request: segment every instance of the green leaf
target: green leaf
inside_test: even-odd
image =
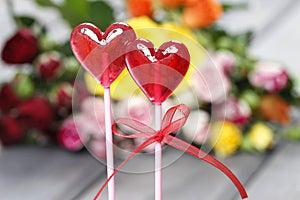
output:
[[[35,1],[39,6],[48,7],[53,7],[57,8],[58,6],[58,5],[54,3],[50,0],[35,0]]]
[[[106,3],[102,1],[94,1],[89,3],[89,13],[88,11],[89,17],[89,21],[99,27],[100,29],[105,30],[114,20],[113,13],[113,9]]]
[[[246,136],[244,137],[243,137],[241,145],[241,147],[240,147],[242,151],[249,152],[254,152],[255,150],[251,142],[247,136]]]
[[[33,17],[29,16],[14,16],[14,19],[17,25],[20,26],[30,27],[31,26],[35,23],[36,23],[36,21]]]
[[[287,129],[284,136],[288,139],[293,140],[300,140],[300,127],[296,125],[294,125]]]
[[[68,23],[71,28],[73,28],[79,24],[85,22],[89,22],[94,24],[100,28],[104,29],[111,24],[114,20],[113,14],[113,10],[108,4],[103,1],[99,0],[72,0],[65,0],[60,4],[56,4],[49,0],[35,0],[40,6],[56,8],[60,13],[64,20]]]
[[[59,49],[59,51],[65,55],[66,56],[73,56],[73,53],[71,49],[70,42],[68,41],[62,45],[61,46]]]
[[[86,17],[88,16],[88,4],[89,2],[85,0],[76,0],[76,2],[73,0],[65,0],[64,4],[59,8],[59,10],[63,18],[68,22],[71,27],[72,28],[76,26],[81,23],[86,21]]]
[[[228,3],[223,3],[222,6],[224,12],[230,11],[233,10],[244,10],[249,8],[249,3],[234,3],[236,4]]]

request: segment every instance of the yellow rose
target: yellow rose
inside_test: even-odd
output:
[[[269,127],[264,124],[260,122],[255,124],[254,124],[248,133],[247,136],[249,139],[253,147],[257,150],[263,152],[261,151],[265,151],[265,150],[273,145],[273,141],[274,137],[273,132]]]
[[[211,128],[211,138],[210,142],[213,147],[215,152],[217,156],[222,157],[226,157],[236,152],[240,146],[242,139],[242,134],[238,127],[233,123],[226,121],[218,121],[213,124]]]

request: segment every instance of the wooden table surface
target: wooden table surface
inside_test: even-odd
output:
[[[56,147],[41,148],[30,146],[16,146],[3,149],[0,154],[0,200],[83,200],[92,198],[105,179],[105,166],[96,160],[87,152],[71,153]],[[230,30],[236,32],[247,29],[255,30],[255,37],[250,48],[251,53],[258,57],[271,60],[282,61],[295,76],[300,80],[300,68],[299,64],[300,48],[300,0],[253,0],[249,11],[237,11],[224,16],[220,23],[227,26]],[[222,161],[230,167],[245,185],[251,200],[298,200],[300,195],[300,143],[286,142],[279,142],[273,151],[262,154],[238,154]],[[168,148],[163,155],[165,160],[175,157],[179,158],[163,169],[163,187],[165,200],[232,200],[239,199],[232,183],[218,171],[205,163],[197,160],[188,155],[177,156],[180,152],[174,149]],[[116,177],[117,200],[149,200],[154,199],[154,178],[153,173],[132,173],[120,172]],[[153,156],[141,156],[127,163],[126,169],[131,170],[137,167],[143,169],[153,165]],[[5,23],[9,23],[5,14],[6,10],[3,0],[0,4],[1,16]],[[20,10],[32,9],[30,1],[24,1],[24,6],[18,4]],[[0,48],[4,40],[14,29],[2,31]],[[107,199],[105,191],[100,199]],[[46,23],[53,23],[48,17]]]

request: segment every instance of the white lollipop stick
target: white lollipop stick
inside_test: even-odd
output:
[[[156,142],[155,145],[155,200],[162,200],[162,145],[160,142]],[[155,128],[156,130],[160,130],[161,126],[162,114],[162,109],[161,104],[155,104]]]
[[[104,96],[105,116],[105,122],[106,142],[106,151],[107,171],[107,177],[109,177],[113,174],[114,170],[114,160],[113,147],[112,126],[112,120],[111,105],[110,88],[108,87],[106,88],[104,88]],[[115,187],[114,178],[113,176],[108,184],[108,199],[111,200],[115,200]]]

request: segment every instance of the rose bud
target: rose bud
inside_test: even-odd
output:
[[[24,137],[24,133],[19,124],[17,120],[11,117],[7,116],[2,116],[0,119],[0,143],[2,143],[4,145],[9,145],[20,142]]]
[[[277,122],[284,125],[285,124],[289,124],[291,120],[290,115],[290,105],[278,95],[270,94],[272,95],[266,95],[262,97],[261,102],[259,108],[260,113],[262,117],[266,120]]]
[[[235,98],[234,97],[230,97],[223,102],[218,104],[215,104],[213,108],[213,115],[216,119],[221,120],[226,120],[234,123],[240,125],[244,125],[250,120],[251,116],[251,111],[250,107],[244,100]]]
[[[147,16],[152,17],[153,13],[153,9],[152,0],[128,0],[127,4],[129,12],[132,17]]]
[[[220,3],[215,0],[195,0],[187,5],[183,10],[183,14],[182,15],[184,24],[191,28],[197,28],[206,27],[211,25],[218,19],[219,19],[222,13],[222,7]]]
[[[66,82],[53,89],[55,90],[51,92],[50,97],[52,103],[55,107],[62,108],[62,107],[66,108],[70,108],[72,104],[72,94],[73,88],[71,84],[67,82]]]
[[[37,38],[30,29],[26,28],[20,28],[4,45],[4,47],[2,51],[2,60],[8,64],[16,64],[31,63],[35,58],[39,52],[39,47]]]
[[[68,150],[73,151],[78,151],[82,149],[83,147],[76,125],[73,118],[69,118],[65,120],[60,128],[59,128],[57,136],[58,138],[58,142],[60,145]]]
[[[3,84],[0,90],[0,108],[3,113],[7,112],[11,109],[16,107],[20,102],[20,100],[19,98],[13,89],[9,84]]]
[[[41,130],[43,130],[48,129],[53,119],[53,112],[52,108],[50,104],[45,98],[41,97],[34,97],[32,98],[27,100],[21,103],[17,108],[18,115],[19,119],[22,123],[23,126],[29,128],[35,128]]]
[[[34,84],[29,75],[20,73],[16,75],[12,83],[17,95],[22,99],[26,99],[33,96],[35,91],[35,87]]]
[[[288,75],[285,69],[279,63],[273,62],[259,61],[255,66],[254,71],[250,73],[249,78],[250,83],[254,86],[262,88],[269,92],[277,92],[284,88],[287,85],[288,81]]]
[[[37,72],[41,78],[49,79],[57,77],[57,76],[60,71],[61,65],[62,67],[62,62],[60,57],[58,53],[56,52],[49,52],[41,55],[38,59],[36,64],[37,70]]]
[[[231,84],[229,80],[221,70],[207,61],[198,69],[198,72],[193,75],[192,80],[192,87],[196,95],[197,95],[199,99],[205,102],[209,102],[214,103],[222,102],[226,97],[231,87]]]
[[[191,112],[187,121],[185,125],[182,130],[183,130],[183,134],[185,138],[189,141],[199,145],[206,143],[209,137],[209,127],[210,117],[206,112],[199,110],[195,111],[193,111]]]
[[[234,68],[236,63],[236,59],[235,55],[231,52],[229,51],[225,51],[219,51],[215,53],[212,57],[218,68],[219,66],[223,72],[228,75],[229,74],[233,71]]]

